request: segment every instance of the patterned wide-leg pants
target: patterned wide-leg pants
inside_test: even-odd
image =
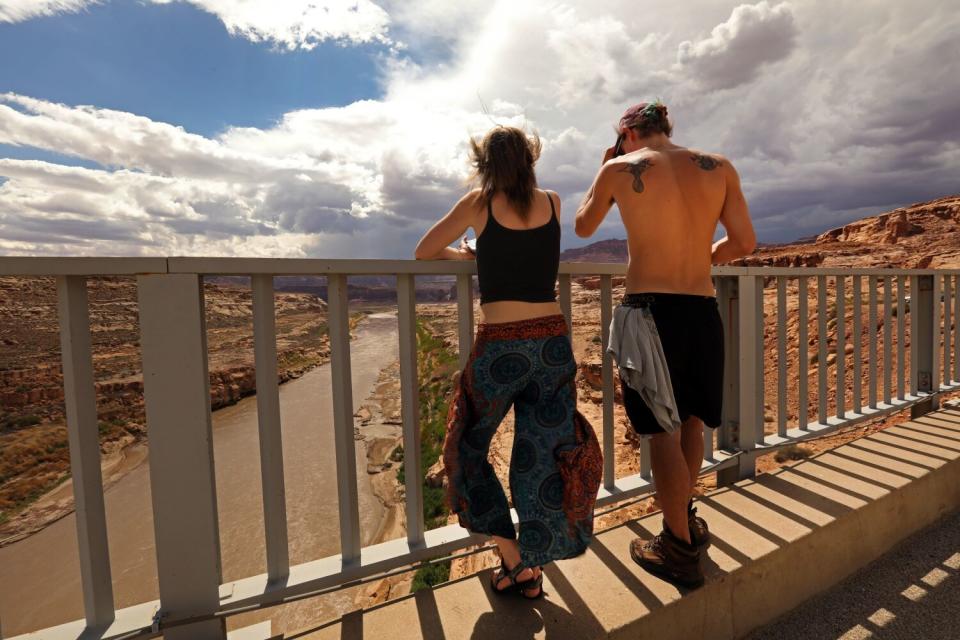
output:
[[[576,409],[575,364],[564,316],[551,316],[527,321],[480,325],[471,357],[462,374],[450,412],[444,455],[451,509],[458,514],[461,524],[472,531],[513,539],[516,535],[506,495],[488,460],[489,445],[496,431],[511,405],[515,410],[515,434],[510,467],[510,491],[519,519],[519,545],[525,566],[536,566],[583,553],[592,536],[592,509],[599,483],[602,464],[595,434]]]

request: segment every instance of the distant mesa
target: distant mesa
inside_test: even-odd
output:
[[[627,263],[628,254],[626,240],[622,239],[610,239],[593,243],[583,247],[570,249],[561,252],[560,257],[561,262],[585,262],[608,263]]]
[[[903,268],[960,268],[960,194],[912,205],[858,220],[814,236],[779,244],[760,244],[753,255],[731,262],[731,266]],[[570,262],[627,263],[627,241],[612,238],[561,252],[561,261]]]

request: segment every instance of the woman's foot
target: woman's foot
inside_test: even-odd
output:
[[[543,594],[542,585],[543,580],[541,567],[528,567],[523,565],[519,547],[516,539],[505,538],[494,535],[493,539],[497,545],[496,552],[500,560],[500,568],[491,575],[491,589],[499,594],[520,591],[523,596],[529,599],[539,598]]]
[[[505,562],[502,562],[500,568],[492,575],[491,584],[492,589],[499,593],[508,593],[518,589],[523,596],[529,599],[535,599],[542,595],[542,569],[538,567],[528,568],[519,564],[511,569],[507,567]]]

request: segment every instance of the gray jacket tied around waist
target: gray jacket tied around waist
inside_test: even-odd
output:
[[[649,308],[619,305],[615,308],[610,328],[610,337],[607,351],[611,353],[617,362],[620,378],[624,383],[639,394],[666,433],[672,433],[680,428],[681,423],[666,359],[653,316]]]

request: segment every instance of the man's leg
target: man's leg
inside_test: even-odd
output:
[[[681,437],[681,444],[690,476],[690,496],[688,500],[688,520],[693,544],[702,547],[709,544],[710,538],[708,525],[704,519],[696,515],[696,510],[693,506],[693,493],[697,483],[702,462],[704,447],[704,433],[705,425],[699,418],[692,416],[682,424]]]
[[[657,497],[663,512],[666,525],[675,537],[687,543],[691,543],[687,507],[691,492],[690,474],[681,443],[681,431],[670,434],[657,434],[652,437],[650,445],[652,470],[657,489]]]
[[[698,417],[691,416],[681,425],[681,445],[688,470],[690,474],[690,482],[691,496],[697,483],[703,460],[704,450],[704,441],[703,437],[705,425]]]

